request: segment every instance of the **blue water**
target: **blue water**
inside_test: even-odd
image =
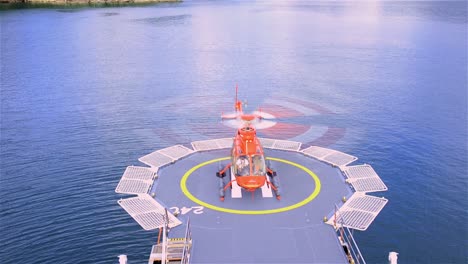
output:
[[[1,35],[1,162],[0,263],[116,263],[118,254],[128,254],[132,263],[144,263],[157,234],[143,231],[115,202],[121,197],[114,190],[126,166],[138,163],[138,158],[159,148],[211,137],[224,137],[230,130],[219,124],[219,113],[230,110],[235,83],[239,85],[242,99],[248,99],[248,109],[253,110],[273,98],[295,99],[326,109],[328,114],[287,118],[281,121],[290,124],[335,128],[336,133],[311,141],[355,155],[364,163],[371,163],[389,188],[387,192],[375,194],[389,199],[389,203],[366,232],[355,232],[357,242],[368,263],[386,263],[388,251],[399,251],[399,263],[464,263],[468,262],[467,76],[467,2],[392,2],[274,2],[189,1],[177,4],[164,4],[141,7],[63,9],[22,9],[0,11]]]

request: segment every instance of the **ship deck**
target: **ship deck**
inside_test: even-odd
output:
[[[347,235],[341,231],[350,232],[348,228],[365,231],[387,203],[387,199],[366,194],[388,190],[370,164],[348,166],[358,158],[335,150],[314,146],[302,149],[300,142],[269,139],[261,139],[266,158],[277,174],[281,188],[281,200],[277,200],[271,190],[265,187],[252,193],[232,187],[227,189],[224,202],[220,200],[220,181],[216,173],[230,162],[229,149],[232,144],[232,138],[192,142],[192,148],[178,145],[155,151],[138,159],[151,167],[128,166],[116,188],[117,193],[138,195],[117,201],[145,230],[156,230],[166,225],[171,228],[169,237],[176,238],[187,237],[186,226],[190,221],[191,237],[190,263],[348,263],[348,256],[359,264],[365,262],[351,234]],[[343,241],[339,241],[334,227],[340,228]],[[170,209],[169,219],[165,220],[165,208]],[[346,255],[343,249],[342,242],[351,251]],[[230,181],[227,175],[222,186]]]
[[[187,190],[203,203],[199,204],[188,198],[181,188],[181,180],[188,171],[198,165],[228,156],[228,149],[197,153],[179,161],[175,165],[165,167],[158,172],[159,176],[151,191],[159,202],[179,213],[181,220],[190,216],[194,241],[192,251],[192,263],[347,263],[347,259],[340,245],[333,227],[324,223],[323,218],[333,212],[335,204],[340,202],[343,196],[349,197],[352,193],[338,169],[300,154],[285,151],[265,150],[266,157],[276,159],[270,163],[277,172],[280,179],[282,190],[282,197],[279,201],[273,197],[264,198],[260,189],[253,193],[243,191],[242,198],[231,198],[229,189],[227,192],[225,202],[220,201],[218,193],[218,179],[215,175],[220,162],[223,166],[230,161],[217,161],[198,168],[185,178]],[[283,161],[292,162],[313,172],[317,177],[315,178],[303,169]],[[175,227],[170,236],[178,236],[176,229],[183,231],[184,227]],[[310,202],[305,202],[314,192],[317,194]]]

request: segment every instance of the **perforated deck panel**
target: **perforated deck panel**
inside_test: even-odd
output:
[[[162,149],[158,151],[158,152],[172,158],[172,159],[177,160],[186,156],[193,153],[194,151],[182,145],[177,145]]]
[[[281,150],[295,151],[299,151],[300,148],[302,143],[294,141],[280,140],[271,139],[265,138],[259,138],[263,148],[267,148]]]
[[[340,167],[345,166],[353,162],[358,159],[356,157],[342,152],[330,149],[314,146],[301,150],[306,155],[313,157],[317,159],[328,163],[335,166]]]
[[[259,138],[260,142],[261,143],[263,148],[271,148],[273,147],[276,140],[275,139],[263,138]]]
[[[135,197],[124,199],[119,200],[118,203],[128,214],[138,222],[143,229],[148,230],[153,230],[164,226],[164,222],[165,208],[161,205],[148,194],[143,194]],[[176,218],[169,210],[168,212],[169,222],[168,226],[171,228],[180,225],[181,221]]]
[[[281,150],[298,151],[299,151],[300,148],[302,143],[293,141],[280,140],[276,140],[272,148]]]
[[[348,154],[341,152],[335,151],[335,152],[331,154],[324,157],[323,160],[338,167],[346,165],[356,160],[357,160],[357,158]]]
[[[157,170],[154,170],[146,167],[132,166],[128,166],[125,171],[122,177],[127,179],[142,180],[153,180],[155,176]]]
[[[195,141],[191,143],[193,148],[197,151],[201,151],[214,150],[219,148],[217,144],[216,145],[216,140],[205,140],[203,141]]]
[[[387,186],[383,182],[372,167],[369,165],[358,165],[356,166],[349,166],[342,169],[348,179],[347,178],[347,182],[350,183],[357,192],[371,192],[384,191],[388,190]]]
[[[153,167],[161,167],[168,164],[173,162],[175,160],[174,159],[170,157],[159,152],[160,151],[156,151],[154,152],[153,152],[140,158],[139,161]]]
[[[120,181],[115,190],[117,193],[130,194],[146,194],[150,188],[153,183],[153,181],[156,176],[156,171],[145,167],[130,166],[126,168],[126,169]]]
[[[218,139],[199,141],[195,141],[191,143],[194,150],[197,151],[204,151],[220,149],[228,148],[232,147],[233,142],[233,138],[220,138],[222,139]]]
[[[358,165],[356,166],[348,166],[344,171],[347,177],[355,179],[356,178],[367,178],[376,177],[377,175],[375,171],[370,165]]]
[[[223,148],[231,148],[233,145],[233,138],[220,138],[222,139],[217,139],[216,143],[218,144],[218,147]]]
[[[357,192],[353,194],[347,202],[340,208],[336,214],[336,223],[339,225],[343,224],[343,226],[363,231],[367,229],[388,201],[387,199],[366,195],[366,194]],[[334,225],[335,221],[335,216],[334,214],[328,222],[327,220],[327,224]]]
[[[116,193],[129,194],[142,194],[147,193],[150,188],[152,184],[152,182],[146,182],[138,180],[130,180],[123,178],[122,178],[116,188]]]
[[[320,159],[330,154],[335,151],[330,149],[318,147],[316,146],[312,146],[303,150],[302,151],[302,152],[310,156]]]

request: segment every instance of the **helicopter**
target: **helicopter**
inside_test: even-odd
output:
[[[233,184],[253,194],[256,190],[265,186],[272,189],[275,193],[276,198],[280,201],[281,197],[280,185],[277,174],[271,167],[269,161],[266,161],[262,145],[256,133],[256,129],[252,123],[261,121],[263,118],[261,114],[244,114],[242,107],[242,102],[238,100],[238,88],[236,85],[235,113],[228,115],[222,115],[222,119],[235,119],[241,122],[235,135],[231,152],[231,162],[217,172],[216,175],[219,179],[219,192],[220,200],[224,202],[226,190],[230,187],[232,192]],[[229,169],[231,179],[226,185],[224,180]]]

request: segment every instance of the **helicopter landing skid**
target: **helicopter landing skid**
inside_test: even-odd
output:
[[[281,198],[279,190],[279,185],[277,186],[275,186],[272,182],[267,180],[266,182],[269,188],[270,187],[271,187],[275,193],[277,200],[280,200]],[[279,182],[276,183],[279,184]]]
[[[225,200],[225,194],[226,190],[230,187],[232,188],[233,183],[237,180],[233,180],[224,185],[224,180],[222,179],[226,176],[226,172],[232,165],[232,163],[227,164],[222,170],[216,172],[216,175],[219,179],[219,192],[220,200],[223,201]],[[266,181],[267,186],[272,188],[275,193],[276,199],[279,200],[281,199],[280,184],[279,179],[276,172],[270,168],[267,167],[267,174],[271,179],[271,181],[267,180]]]
[[[227,164],[222,170],[221,170],[216,173],[216,176],[220,178],[224,178],[226,175],[226,171],[231,167],[232,163]]]

